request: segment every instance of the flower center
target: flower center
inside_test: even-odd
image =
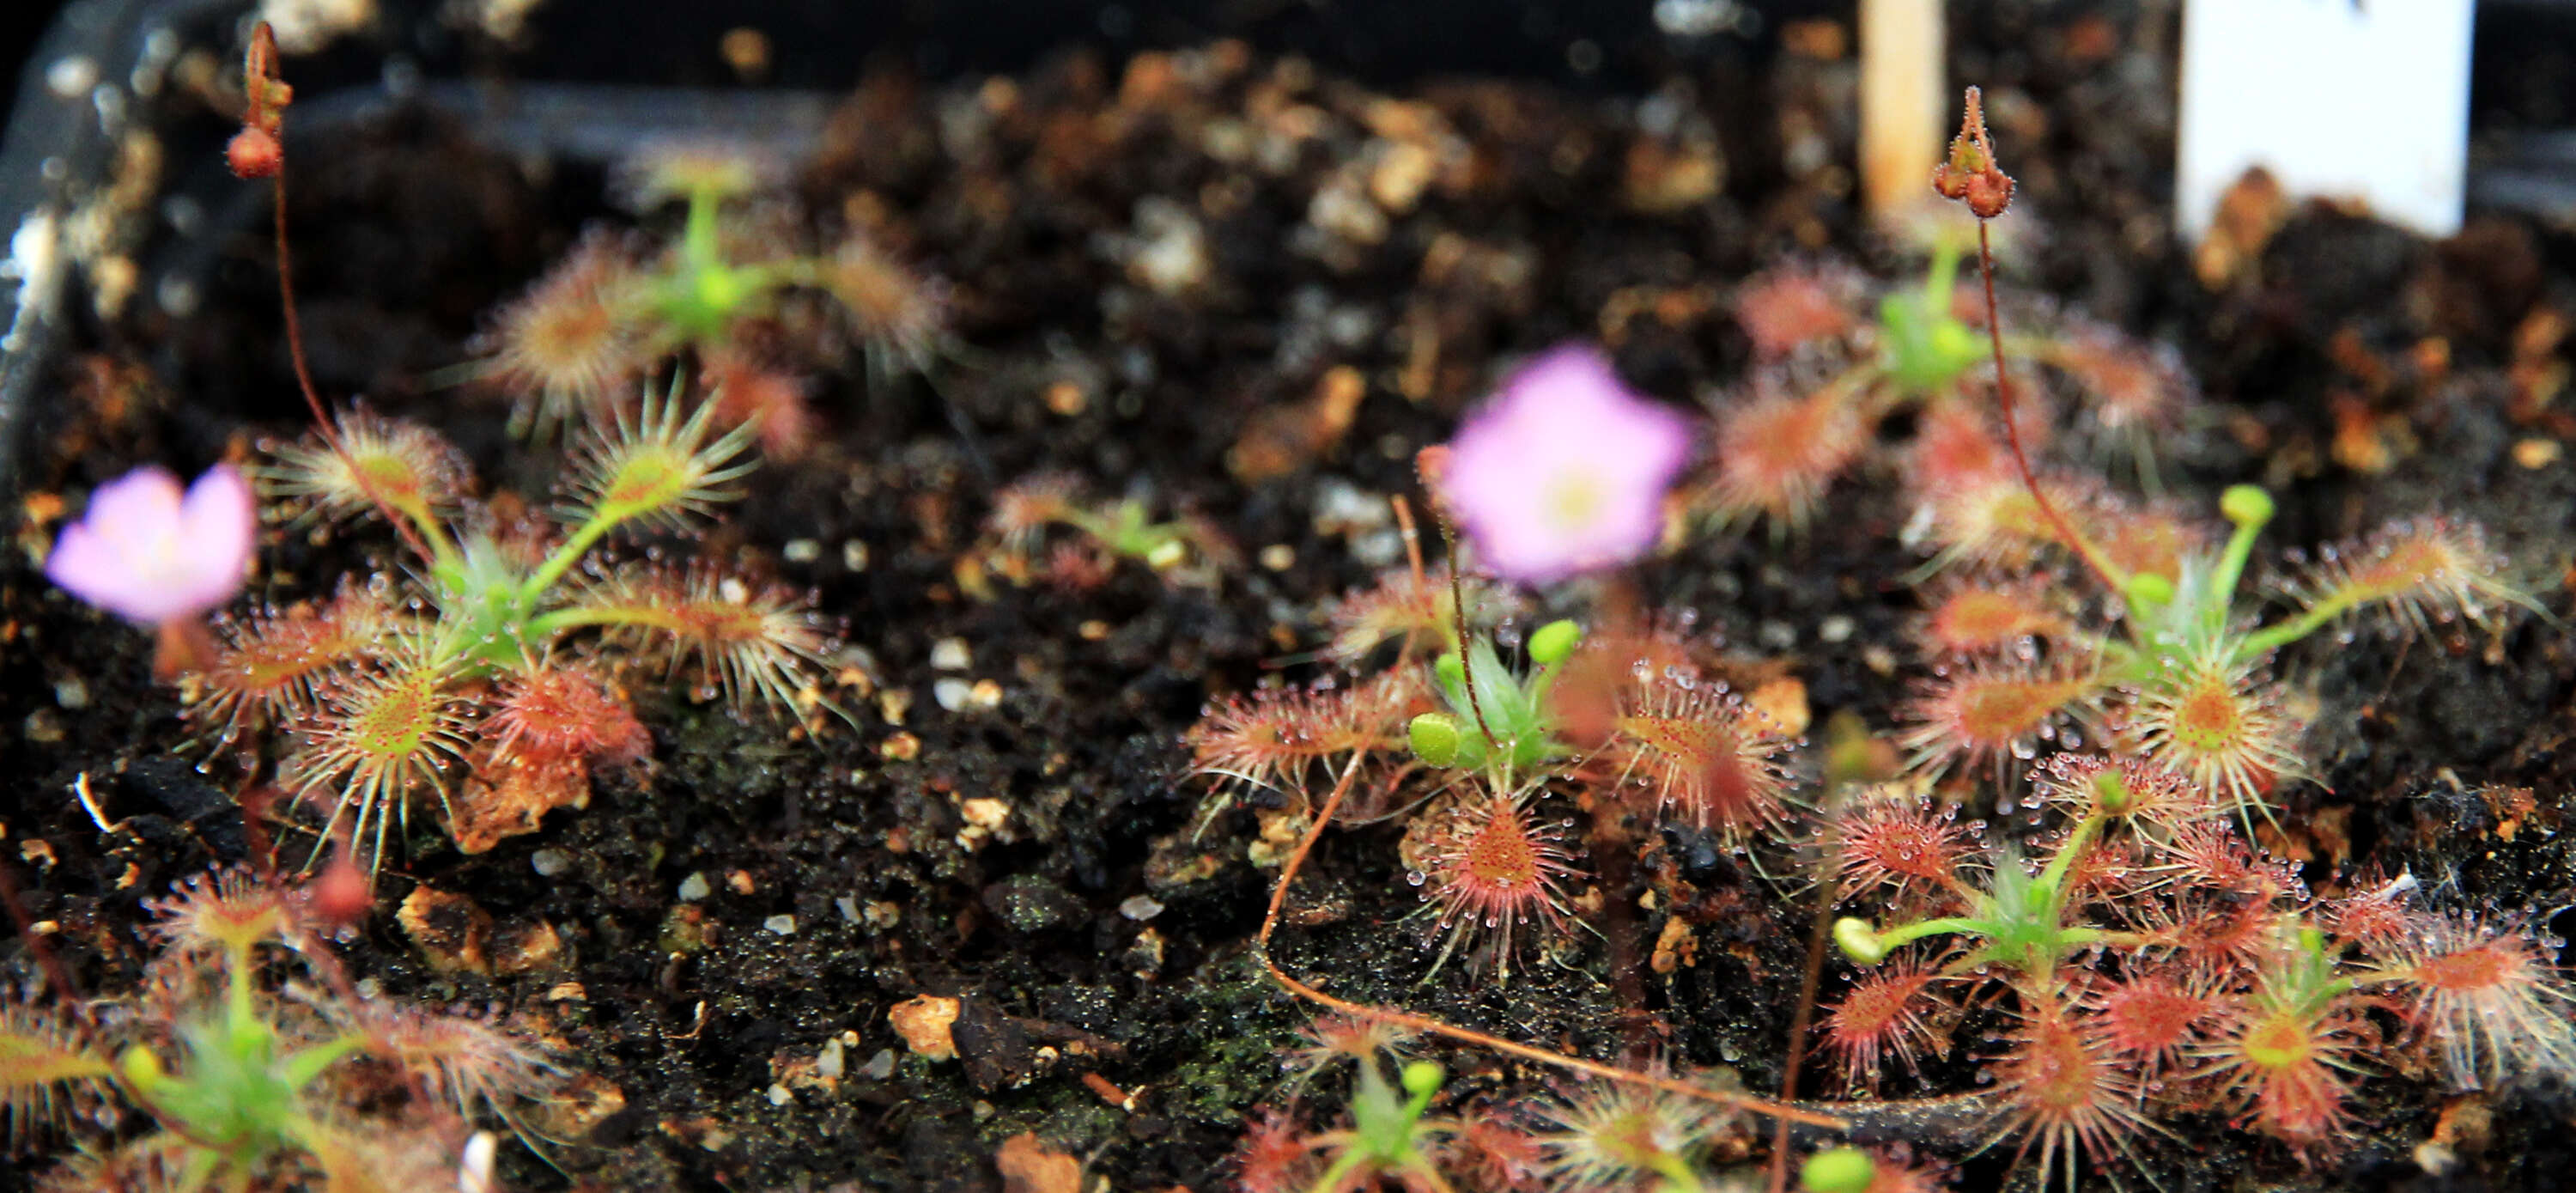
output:
[[[1543,516],[1551,528],[1561,531],[1577,531],[1590,527],[1598,521],[1607,496],[1606,488],[1597,472],[1560,472],[1548,485],[1541,504]]]

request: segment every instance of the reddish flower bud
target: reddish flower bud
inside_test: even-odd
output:
[[[276,137],[264,129],[246,125],[227,143],[226,154],[228,166],[238,178],[250,180],[274,177],[279,172],[283,159],[283,151]]]
[[[2007,210],[2016,184],[1996,164],[1982,112],[1981,90],[1972,86],[1966,92],[1964,116],[1959,134],[1952,141],[1948,159],[1935,167],[1932,179],[1934,189],[1944,197],[1965,202],[1979,219],[1992,219]]]

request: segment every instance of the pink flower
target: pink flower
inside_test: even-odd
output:
[[[1661,536],[1663,497],[1690,453],[1690,432],[1685,418],[1626,389],[1601,351],[1574,343],[1553,349],[1513,374],[1499,392],[1465,422],[1452,442],[1440,482],[1443,498],[1488,567],[1506,578],[1531,583],[1547,583],[1577,572],[1622,563],[1645,553]]]
[[[256,511],[250,487],[236,469],[219,464],[202,475],[183,495],[175,476],[156,466],[138,468],[96,490],[81,521],[65,528],[44,568],[49,578],[86,602],[129,619],[159,625],[195,617],[227,602],[241,590],[253,548]]]

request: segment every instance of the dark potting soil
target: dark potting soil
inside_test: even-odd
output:
[[[1192,838],[1201,792],[1178,739],[1209,698],[1280,675],[1312,679],[1318,607],[1395,562],[1383,504],[1507,358],[1574,336],[1604,336],[1633,384],[1682,404],[1735,391],[1749,352],[1721,302],[1607,321],[1621,295],[1711,296],[1776,260],[1837,258],[1900,277],[1911,259],[1864,232],[1850,202],[1852,64],[1817,26],[1762,63],[1716,65],[1650,95],[1603,101],[1510,82],[1428,82],[1384,95],[1230,47],[1112,65],[1079,54],[981,89],[871,77],[788,188],[807,212],[871,211],[907,259],[953,284],[956,342],[930,384],[823,377],[814,404],[827,430],[804,458],[759,471],[714,540],[816,594],[854,647],[856,722],[810,739],[642,688],[653,761],[485,855],[458,856],[423,819],[380,877],[386,909],[419,885],[465,894],[503,925],[549,923],[564,942],[554,963],[501,979],[441,970],[383,913],[342,951],[390,996],[513,1012],[615,1092],[553,1172],[522,1155],[507,1174],[530,1187],[1000,1189],[991,1158],[1002,1139],[1032,1129],[1120,1189],[1223,1188],[1226,1157],[1307,1014],[1265,980],[1249,949],[1274,873],[1246,860],[1257,823],[1239,810]],[[2022,179],[2007,319],[2061,304],[2181,347],[2207,400],[2191,431],[2165,446],[2174,500],[2204,511],[2224,483],[2260,480],[2282,501],[2270,543],[2311,545],[2431,508],[2485,521],[2558,611],[2576,467],[2536,448],[2569,435],[2515,363],[2536,314],[2576,307],[2565,236],[2498,218],[2438,245],[2329,208],[2296,210],[2253,260],[2213,291],[2166,234],[2170,21],[2015,17],[1962,26],[1955,72],[1986,84],[2006,162]],[[144,958],[139,901],[245,850],[237,761],[190,750],[174,692],[148,682],[148,639],[55,592],[31,565],[53,533],[42,506],[151,459],[192,473],[237,439],[300,429],[256,195],[200,240],[156,242],[136,302],[85,322],[19,496],[29,517],[0,570],[0,806],[29,909],[89,992],[129,989]],[[1638,842],[1596,937],[1500,987],[1452,966],[1428,981],[1391,825],[1330,833],[1299,888],[1279,959],[1336,990],[1592,1056],[1634,1056],[1640,1044],[1777,1089],[1813,910],[1781,874],[1787,843],[1738,854],[1685,830]],[[2309,694],[2316,779],[2281,791],[2284,849],[2319,883],[2406,871],[2461,905],[2553,909],[2576,882],[2558,831],[2572,659],[2561,626],[2533,618],[2496,640],[2361,636],[2301,644],[2277,664]],[[447,430],[493,487],[541,494],[552,460],[507,439],[490,396],[436,385],[485,315],[609,210],[595,169],[528,170],[433,113],[404,111],[296,149],[298,281],[322,388]],[[1920,668],[1900,635],[1915,606],[1892,480],[1844,482],[1806,534],[1704,539],[1636,571],[1644,603],[1800,677],[1818,724],[1847,711],[1882,732]],[[2167,1188],[2549,1188],[2570,1163],[2560,1094],[2520,1088],[2461,1100],[2421,1073],[2367,1082],[2360,1141],[2313,1171],[2213,1114],[2150,1149]],[[1094,588],[1014,583],[985,571],[979,533],[995,485],[1046,468],[1216,524],[1245,558],[1209,588],[1167,584],[1131,563]],[[1386,211],[1375,236],[1318,227],[1316,194],[1428,117],[1471,148],[1469,174]],[[1348,365],[1369,384],[1351,425],[1294,450],[1278,475],[1244,480],[1238,442]],[[263,554],[262,592],[289,601],[396,558],[390,536],[278,533]],[[1165,294],[1130,269],[1152,200],[1201,213],[1205,277]],[[922,993],[960,998],[957,1062],[911,1056],[886,1011]],[[2466,1101],[2494,1118],[2449,1183],[2423,1175],[2411,1151]],[[1444,1053],[1460,1097],[1544,1091],[1549,1075],[1495,1057]],[[2338,461],[2336,399],[2383,421],[2400,450],[2375,474]],[[1313,122],[1277,171],[1208,150],[1243,135]],[[1691,963],[1635,969],[1668,913],[1691,923]],[[939,680],[991,680],[998,706],[944,708]],[[197,288],[186,319],[151,300],[165,275]],[[2001,1187],[2007,1155],[1969,1162],[1961,1187]],[[1714,145],[1714,194],[1690,193],[1697,143]],[[1953,1123],[1917,1137],[1953,1157],[1976,1141]],[[2528,812],[2475,795],[2492,785],[2536,790]],[[845,1072],[825,1080],[814,1062],[838,1038]],[[1915,1092],[1971,1090],[1960,1065]],[[111,833],[70,794],[86,783]]]

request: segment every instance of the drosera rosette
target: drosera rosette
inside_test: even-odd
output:
[[[1307,1033],[1316,1046],[1302,1051],[1287,1106],[1259,1111],[1249,1122],[1233,1157],[1234,1187],[1246,1193],[1291,1193],[1376,1187],[1382,1182],[1424,1190],[1487,1188],[1469,1181],[1478,1174],[1519,1172],[1529,1152],[1526,1134],[1491,1114],[1433,1114],[1446,1074],[1441,1064],[1406,1053],[1411,1037],[1383,1020],[1361,1016],[1322,1020]],[[1339,1069],[1344,1059],[1352,1063],[1344,1125],[1309,1131],[1296,1100],[1309,1081]]]
[[[1020,583],[1041,576],[1059,586],[1080,590],[1105,582],[1121,561],[1137,561],[1173,584],[1213,588],[1240,560],[1234,545],[1212,522],[1192,514],[1156,521],[1145,497],[1132,495],[1112,500],[1091,499],[1081,478],[1062,472],[1042,472],[1021,478],[996,492],[985,524],[988,555],[998,573]],[[1038,548],[1049,544],[1051,532],[1071,532],[1070,539],[1057,538],[1053,555],[1039,560]]]
[[[98,999],[77,1023],[56,1019],[17,1001],[0,1004],[0,1092],[16,1130],[76,1131],[48,1107],[70,1099],[106,1099],[140,1113],[153,1129],[106,1139],[53,1174],[67,1188],[251,1188],[416,1189],[456,1186],[473,1150],[466,1145],[476,1121],[500,1124],[536,1145],[526,1117],[556,1091],[567,1075],[536,1040],[489,1022],[410,1007],[358,992],[308,912],[310,893],[238,871],[220,871],[178,884],[172,898],[147,902],[160,952],[149,962],[139,994]],[[79,1183],[148,1178],[144,1185]],[[290,957],[295,977],[276,973]]]
[[[1424,938],[1439,943],[1439,953],[1422,980],[1428,983],[1464,944],[1470,970],[1494,973],[1497,984],[1508,984],[1528,931],[1559,935],[1569,925],[1569,883],[1581,875],[1562,839],[1571,821],[1550,821],[1537,805],[1538,789],[1509,792],[1469,786],[1436,801],[1411,820],[1399,855],[1407,867],[1406,880],[1420,890],[1424,905],[1412,914],[1425,922]]]
[[[1935,177],[1937,191],[1967,204],[1977,221],[1997,402],[2007,450],[1982,476],[1949,478],[1927,504],[1944,545],[1936,566],[1977,565],[1984,598],[2030,630],[2008,648],[1961,665],[1945,660],[1906,710],[1902,737],[1918,770],[1937,775],[1961,761],[1993,761],[2007,772],[2044,750],[2100,741],[2192,779],[2250,816],[2271,816],[2274,790],[2305,772],[2300,725],[2267,670],[2276,652],[2356,613],[2375,612],[2416,633],[2465,623],[2495,631],[2515,612],[2547,613],[2510,576],[2511,565],[2474,525],[2431,516],[2395,523],[2351,547],[2336,548],[2280,593],[2291,612],[2264,622],[2243,591],[2256,539],[2275,514],[2272,497],[2251,484],[2228,488],[2217,503],[2227,529],[2222,542],[2113,498],[2097,485],[2042,476],[2032,469],[2018,428],[2002,330],[1994,314],[1987,224],[2008,209],[2014,184],[1996,162],[1975,89],[1971,89],[1961,131]],[[2015,578],[2052,557],[2070,557],[2110,616],[2069,622],[2036,616],[2014,595]],[[1926,631],[1936,656],[1959,654],[1943,620],[1961,598],[1957,586],[1943,594]]]
[[[2375,611],[2400,628],[2421,632],[2465,624],[2500,630],[2508,616],[2540,607],[2509,578],[2511,567],[2474,526],[2438,518],[2401,522],[2325,557],[2279,591],[2292,613],[2271,622],[2258,621],[2244,582],[2256,538],[2273,515],[2273,502],[2261,489],[2237,485],[2221,497],[2231,532],[2215,550],[2186,552],[2168,572],[2128,567],[2094,538],[2095,512],[2069,508],[2080,572],[2114,611],[2110,626],[2031,599],[2031,585],[2006,571],[1946,586],[1921,632],[1937,651],[1950,655],[1907,708],[1902,736],[1919,768],[1937,774],[1962,761],[2004,763],[2079,740],[2105,741],[2193,779],[2251,814],[2269,815],[2269,796],[2282,782],[2304,774],[2300,724],[2269,670],[2276,651],[2359,613]],[[1991,649],[1990,626],[2026,631],[2001,650]],[[1990,648],[1961,658],[1956,648],[1983,637]]]
[[[658,360],[689,353],[709,377],[708,397],[724,405],[729,423],[750,422],[777,456],[789,455],[809,421],[804,373],[842,358],[853,345],[879,388],[905,375],[929,376],[953,347],[948,287],[901,261],[883,230],[856,225],[821,246],[785,208],[758,202],[783,182],[784,164],[735,145],[676,143],[645,146],[623,168],[618,185],[629,206],[648,216],[675,202],[683,208],[674,236],[593,231],[519,298],[497,310],[474,346],[479,356],[464,371],[514,397],[513,431],[538,436],[614,415]]]
[[[2322,931],[2300,926],[2287,932],[2257,974],[2248,993],[2233,1001],[2214,1037],[2190,1050],[2198,1079],[2219,1086],[2226,1104],[2251,1123],[2303,1154],[2339,1144],[2350,1134],[2354,1119],[2349,1107],[2361,1070],[2361,1060],[2383,1042]]]
[[[1568,345],[1514,372],[1497,396],[1470,414],[1454,441],[1419,452],[1416,465],[1452,548],[1452,569],[1435,589],[1419,558],[1390,599],[1362,594],[1363,616],[1336,622],[1340,662],[1363,667],[1392,658],[1384,675],[1423,674],[1441,706],[1412,714],[1403,731],[1410,759],[1383,757],[1374,737],[1341,733],[1324,753],[1283,752],[1281,744],[1318,745],[1327,735],[1284,733],[1284,722],[1243,703],[1212,707],[1192,737],[1202,774],[1215,778],[1221,798],[1328,767],[1335,783],[1306,813],[1312,791],[1284,793],[1301,808],[1294,819],[1266,816],[1253,859],[1278,858],[1282,866],[1255,945],[1263,969],[1280,987],[1322,1007],[1383,1016],[1409,1028],[1697,1105],[1749,1109],[1784,1120],[1833,1124],[1830,1116],[1727,1089],[1706,1088],[1327,993],[1293,976],[1271,952],[1294,882],[1329,826],[1344,822],[1364,775],[1383,775],[1372,786],[1417,794],[1391,801],[1407,820],[1400,856],[1420,895],[1430,982],[1455,958],[1498,993],[1527,963],[1520,954],[1531,928],[1552,936],[1592,905],[1566,818],[1550,819],[1549,804],[1570,795],[1594,816],[1586,852],[1624,848],[1630,806],[1652,819],[1677,814],[1733,835],[1768,823],[1783,776],[1775,756],[1788,748],[1715,688],[1706,708],[1691,697],[1623,704],[1624,675],[1676,665],[1696,652],[1673,634],[1616,632],[1582,659],[1576,694],[1559,697],[1586,635],[1574,620],[1549,621],[1526,631],[1466,606],[1470,566],[1509,584],[1545,584],[1633,562],[1662,541],[1667,493],[1690,452],[1684,419],[1627,389],[1597,349]],[[1245,1171],[1267,1173],[1262,1189],[1311,1175],[1293,1128],[1272,1120],[1245,1142]],[[1260,770],[1217,760],[1277,756]],[[1368,675],[1325,691],[1364,690]],[[1719,733],[1699,732],[1702,716],[1717,717]],[[1627,763],[1593,765],[1626,747]],[[1640,732],[1663,760],[1650,765]]]
[[[1854,913],[1833,922],[1833,941],[1862,970],[1821,1020],[1827,1054],[1854,1088],[1872,1089],[1896,1066],[1917,1074],[1962,1050],[1949,1030],[1963,1009],[1995,1004],[2013,1017],[2000,1049],[1977,1058],[1990,1148],[2011,1144],[2042,1185],[2074,1187],[2087,1169],[2112,1176],[2152,1169],[2156,1142],[2179,1116],[2222,1111],[2310,1165],[2336,1155],[2357,1137],[2362,1086],[2378,1072],[2441,1072],[2459,1089],[2495,1088],[2516,1080],[2562,1081],[2576,1058],[2576,993],[2525,921],[2411,909],[2404,877],[2322,905],[2309,900],[2294,868],[2249,847],[2225,796],[2143,757],[2060,754],[2037,766],[2025,849],[1970,850],[1956,837],[1929,834],[1904,802],[1880,798],[1858,806],[1859,825],[1826,841],[1827,864],[1846,876],[1833,894]],[[1956,869],[1947,879],[1912,872],[1915,856],[1947,857]]]
[[[1964,1006],[2008,995],[2013,1022],[2002,1051],[1983,1062],[1993,1091],[1985,1148],[2011,1141],[2045,1186],[2063,1176],[2070,1188],[2084,1164],[2136,1167],[2142,1139],[2163,1133],[2140,1071],[2201,1037],[2177,1039],[2139,1029],[2114,1009],[2140,1006],[2103,993],[2107,983],[2154,980],[2178,963],[2170,940],[2133,911],[2136,901],[2175,897],[2178,889],[2151,876],[2166,840],[2162,827],[2179,819],[2228,831],[2217,802],[2168,789],[2186,781],[2140,766],[2095,766],[2092,759],[2062,756],[2044,769],[2054,783],[2035,809],[2063,826],[2038,838],[2036,859],[2005,848],[1978,854],[1922,807],[1892,792],[1846,809],[1855,822],[1846,833],[1827,829],[1827,864],[1843,875],[1837,899],[1866,908],[1889,886],[1911,894],[1896,925],[1846,915],[1832,926],[1836,945],[1866,970],[1821,1021],[1829,1052],[1854,1087],[1873,1088],[1892,1060],[1913,1071],[1957,1046],[1946,1030]],[[2274,919],[2287,915],[2285,891],[2247,897]],[[1953,863],[1949,876],[1928,873],[1931,858]]]
[[[299,804],[326,809],[325,837],[345,825],[375,862],[417,798],[434,797],[451,838],[470,853],[535,827],[546,811],[587,801],[592,770],[637,762],[650,747],[621,685],[630,679],[683,682],[690,695],[789,719],[799,735],[836,707],[820,690],[834,647],[807,598],[710,559],[616,560],[612,545],[644,534],[695,535],[750,470],[747,429],[719,432],[708,404],[684,412],[677,378],[668,389],[582,435],[556,509],[508,518],[474,496],[473,479],[451,447],[427,428],[358,412],[341,417],[334,436],[275,446],[257,477],[287,517],[343,522],[389,515],[423,555],[402,580],[345,584],[332,600],[258,612],[226,625],[211,661],[188,684],[188,716],[214,737],[280,729],[290,741],[278,773]]]
[[[1879,456],[1880,429],[1893,416],[1911,411],[1919,424],[1910,447],[1917,500],[1929,502],[1960,470],[1951,465],[2000,453],[1995,430],[1973,412],[1989,357],[1987,338],[1960,288],[1960,273],[1975,244],[1947,222],[1925,237],[1928,258],[1920,283],[1877,288],[1850,270],[1809,264],[1780,266],[1743,284],[1731,306],[1754,351],[1753,371],[1737,391],[1722,396],[1712,420],[1710,464],[1685,487],[1684,504],[1695,517],[1727,530],[1762,523],[1775,538],[1805,530],[1829,489]],[[2107,326],[2078,319],[2043,319],[2043,330],[2006,337],[2001,346],[2007,366],[2026,379],[2055,381],[2072,408],[2085,412],[2092,435],[2156,487],[2155,435],[2178,425],[2194,394],[2170,349],[2140,343]]]

